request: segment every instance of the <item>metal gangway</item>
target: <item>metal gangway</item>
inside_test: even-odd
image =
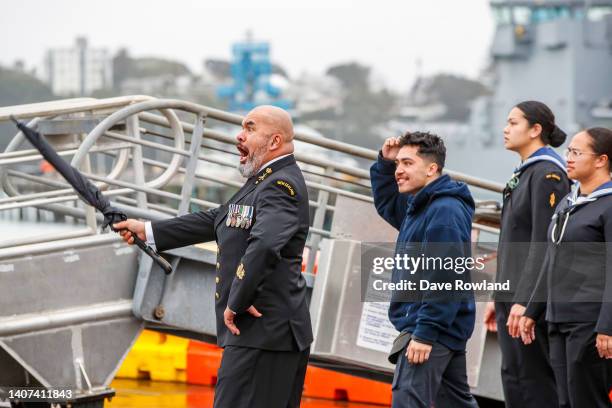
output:
[[[41,157],[18,132],[0,156],[0,218],[22,218],[28,214],[72,226],[70,230],[17,239],[0,232],[0,387],[67,387],[77,391],[72,406],[99,407],[113,392],[108,385],[144,327],[208,342],[215,341],[214,304],[216,247],[213,242],[172,250],[164,254],[176,271],[168,276],[137,250],[124,244],[115,233],[100,230],[101,216],[78,200],[76,193],[54,172],[40,172]],[[118,208],[135,218],[157,220],[217,206],[244,183],[236,169],[235,137],[243,117],[183,100],[159,99],[147,96],[129,96],[105,99],[82,98],[0,108],[0,126],[13,115],[43,133],[61,155],[88,176]],[[303,272],[311,289],[310,305],[315,339],[312,348],[312,362],[328,368],[370,378],[390,380],[393,368],[386,360],[386,351],[394,335],[381,305],[367,303],[360,300],[358,265],[360,242],[393,242],[397,234],[378,217],[373,206],[368,168],[379,152],[303,132],[296,132],[296,158],[304,173],[310,196],[311,227],[304,256]],[[469,345],[469,380],[477,395],[502,399],[499,378],[499,357],[494,339],[478,326]],[[477,241],[497,242],[499,204],[492,201],[478,201],[473,235]],[[501,193],[502,185],[448,170],[453,178],[464,181],[474,189]],[[378,333],[375,344],[368,341],[363,331]]]

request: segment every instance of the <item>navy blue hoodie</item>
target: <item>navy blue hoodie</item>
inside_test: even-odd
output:
[[[370,170],[372,187],[375,206],[379,214],[390,224],[399,230],[398,243],[471,243],[471,225],[475,207],[474,201],[466,184],[454,181],[447,175],[441,176],[426,186],[415,195],[399,193],[394,174],[396,163],[383,159],[381,154]],[[430,344],[437,342],[453,350],[464,350],[475,325],[475,304],[471,297],[470,300],[450,302],[391,302],[389,310],[390,321],[398,331],[409,331],[413,338]],[[461,255],[470,257],[470,252]],[[469,244],[465,250],[469,252]]]

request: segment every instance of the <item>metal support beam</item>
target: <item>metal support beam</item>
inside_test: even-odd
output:
[[[80,307],[79,309],[55,311],[33,315],[25,316],[18,315],[7,318],[0,319],[0,337],[19,335],[36,331],[47,330],[70,325],[76,325],[84,323],[90,323],[93,321],[108,320],[132,316],[132,300],[126,300],[105,304],[93,305],[86,307]]]
[[[144,167],[143,160],[143,150],[141,145],[134,143],[132,150],[132,161],[134,173],[134,182],[138,185],[145,185]],[[133,115],[127,118],[127,131],[130,136],[137,140],[141,140],[141,135],[139,125],[139,120],[137,115]],[[145,192],[137,191],[136,196],[137,204],[140,209],[147,209],[147,197]]]
[[[196,170],[197,168],[199,156],[199,152],[202,140],[202,136],[204,129],[206,117],[203,113],[198,113],[196,119],[191,139],[190,157],[189,158],[185,170],[185,175],[181,193],[181,200],[179,205],[178,214],[183,215],[188,213],[190,209],[191,198],[193,191]]]
[[[317,207],[314,216],[312,227],[319,230],[323,230],[324,223],[327,210],[327,204],[329,200],[329,192],[325,190],[321,189],[318,194]],[[309,244],[310,249],[307,262],[306,272],[310,274],[314,274],[314,269],[317,253],[319,249],[319,245],[321,240],[321,235],[317,234],[311,234],[310,245]],[[335,169],[328,167],[325,171],[325,175],[332,175]]]

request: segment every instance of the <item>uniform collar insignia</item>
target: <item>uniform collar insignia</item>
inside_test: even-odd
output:
[[[288,165],[297,163],[296,162],[293,154],[291,154],[270,164],[258,172],[256,176],[254,176],[255,184],[258,184],[267,178],[271,174]]]

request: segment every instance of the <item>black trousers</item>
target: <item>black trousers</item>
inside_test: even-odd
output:
[[[495,306],[498,338],[502,354],[502,361],[501,374],[506,408],[556,408],[558,400],[554,374],[549,359],[549,352],[548,329],[544,316],[536,323],[536,341],[525,347],[520,338],[514,339],[508,333],[506,324],[512,303],[496,302]]]
[[[224,350],[219,370],[214,399],[214,408],[299,408],[310,350],[298,351],[271,351],[235,346],[227,346]]]
[[[434,343],[429,358],[425,363],[416,365],[409,363],[404,351],[399,357],[397,362],[392,385],[392,408],[429,408],[433,406],[437,408],[477,408],[478,404],[472,395],[467,382],[466,363],[466,356],[465,351],[453,351],[438,343]]]
[[[608,394],[612,385],[612,360],[603,359],[598,356],[596,345],[595,322],[590,323],[549,323],[549,333],[551,362],[558,385],[559,403],[562,408],[580,408],[584,407],[595,408],[608,408],[612,406],[609,399]]]

